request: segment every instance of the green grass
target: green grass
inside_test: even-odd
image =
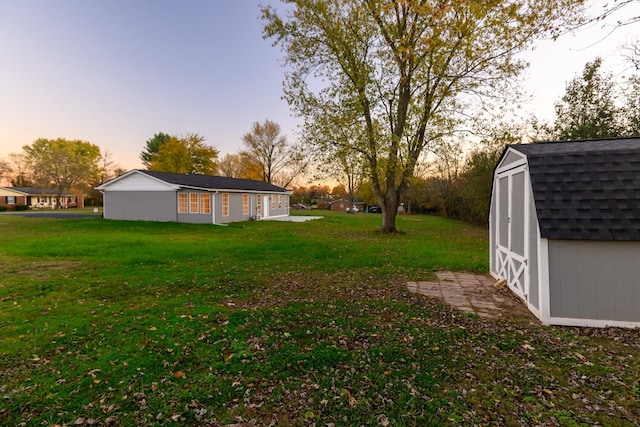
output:
[[[487,230],[432,216],[399,216],[399,234],[379,235],[380,215],[322,213],[327,218],[304,223],[250,222],[227,226],[107,221],[99,219],[57,220],[0,214],[0,425],[173,425],[249,423],[256,425],[524,425],[633,425],[640,422],[637,331],[620,331],[601,335],[568,328],[547,328],[507,321],[490,321],[459,313],[438,301],[406,292],[406,280],[425,280],[441,269],[487,272]]]

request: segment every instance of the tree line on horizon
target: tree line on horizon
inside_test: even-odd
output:
[[[254,122],[250,131],[242,136],[243,147],[236,153],[230,153],[219,159],[219,150],[204,144],[204,138],[198,134],[189,134],[182,138],[159,132],[148,140],[140,156],[143,165],[149,170],[179,173],[194,173],[264,181],[286,188],[306,172],[307,163],[299,146],[289,143],[286,136],[281,134],[280,124],[267,119],[262,123]]]
[[[586,64],[583,71],[567,84],[565,94],[554,104],[556,116],[552,123],[540,123],[535,117],[510,124],[485,125],[485,134],[479,141],[471,142],[463,136],[443,138],[428,148],[429,156],[419,163],[401,198],[405,212],[439,214],[477,224],[486,224],[494,168],[506,145],[547,140],[571,140],[640,136],[640,74],[635,73],[622,82],[603,70],[601,57]],[[269,182],[293,189],[292,203],[304,203],[326,208],[326,202],[336,198],[357,199],[370,206],[378,206],[376,195],[361,158],[346,155],[322,158],[305,155],[304,146],[289,147],[277,123],[266,119],[262,124],[255,121],[251,131],[243,135],[243,149],[220,159],[218,150],[205,144],[204,138],[196,133],[180,137],[160,132],[148,140],[139,156],[146,169],[167,172],[208,174]],[[0,173],[16,187],[39,186],[89,195],[99,203],[99,192],[91,190],[96,186],[126,172],[112,162],[110,153],[86,141],[61,139],[49,140],[41,138],[23,148],[23,153],[10,155],[13,165],[0,159]],[[313,180],[317,182],[330,181],[336,183],[333,187],[321,184],[303,185],[295,181],[310,169],[314,169]],[[629,59],[636,72],[640,71],[633,61],[638,59],[632,54]]]
[[[243,136],[243,149],[220,159],[218,149],[207,145],[199,134],[180,136],[157,133],[145,145],[140,157],[147,168],[182,173],[211,173],[270,182],[286,187],[296,185],[296,177],[337,181],[345,196],[365,198],[382,207],[381,233],[396,232],[395,219],[401,204],[410,211],[439,213],[477,223],[485,221],[493,168],[505,144],[548,139],[576,139],[638,135],[640,87],[636,75],[621,84],[611,75],[602,72],[600,58],[586,65],[584,73],[568,84],[566,94],[555,104],[556,122],[542,124],[534,118],[506,120],[519,96],[517,78],[526,65],[514,55],[542,37],[560,37],[564,33],[594,20],[584,17],[584,3],[567,0],[545,3],[518,0],[504,4],[458,0],[446,2],[408,0],[396,2],[346,0],[338,3],[322,0],[312,3],[289,0],[291,8],[283,11],[267,6],[261,7],[265,37],[281,47],[289,67],[285,73],[284,96],[295,114],[304,119],[300,143],[289,145],[275,122],[254,123],[251,131]],[[23,172],[34,166],[34,156],[23,149]],[[107,177],[106,168],[96,167],[91,178]],[[638,44],[630,56],[633,64],[638,65]],[[108,158],[99,156],[92,161],[106,165]]]
[[[306,171],[306,162],[298,146],[288,143],[278,124],[266,119],[263,124],[255,122],[251,130],[242,137],[244,148],[237,154],[229,154],[219,161],[219,151],[214,147],[207,145],[203,136],[196,133],[190,133],[183,136],[170,135],[162,132],[157,133],[147,141],[140,155],[141,160],[146,169],[166,172],[217,175],[263,181],[286,187]],[[11,163],[0,158],[0,179],[9,181],[13,187],[38,187],[57,190],[59,196],[69,190],[77,195],[88,195],[92,201],[100,204],[103,199],[95,187],[126,172],[112,161],[110,153],[87,141],[76,140],[40,138],[30,145],[23,146],[22,152],[10,154]]]

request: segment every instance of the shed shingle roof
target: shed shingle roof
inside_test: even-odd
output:
[[[249,191],[272,192],[287,193],[287,189],[261,181],[215,176],[195,174],[182,174],[141,170],[137,171],[171,184],[188,187],[207,189]]]
[[[640,240],[640,138],[626,138],[624,139],[592,140],[511,145],[512,148],[526,155],[542,238],[577,240]]]

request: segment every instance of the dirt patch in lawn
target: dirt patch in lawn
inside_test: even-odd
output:
[[[18,257],[11,257],[7,256],[0,259],[0,272],[8,277],[11,275],[26,276],[30,276],[39,279],[45,279],[49,277],[52,272],[67,271],[71,271],[81,264],[79,261],[59,260],[43,260],[33,261]]]

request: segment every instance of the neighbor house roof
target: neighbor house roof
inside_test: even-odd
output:
[[[347,198],[340,198],[342,199],[337,199],[333,201],[329,202],[329,204],[337,203],[338,202],[342,202],[351,203],[351,199]],[[354,199],[353,203],[356,204],[361,204],[365,203],[363,201],[358,199]]]
[[[46,195],[57,196],[59,191],[56,189],[47,189],[31,187],[3,187],[5,188],[23,193],[26,195]],[[63,191],[62,194],[64,196],[73,196],[73,194],[67,191]]]
[[[542,238],[578,240],[640,240],[640,138],[574,141],[511,145],[510,147],[526,155],[540,229]]]
[[[174,173],[143,170],[134,170],[111,181],[115,181],[133,173],[140,173],[179,187],[185,187],[197,189],[212,190],[223,190],[246,191],[267,192],[288,193],[287,189],[261,181],[234,178],[196,174],[180,174]],[[99,189],[108,186],[109,182],[99,185]]]

